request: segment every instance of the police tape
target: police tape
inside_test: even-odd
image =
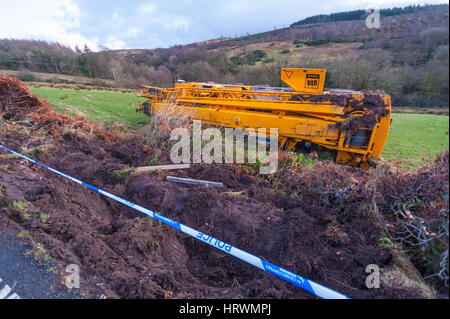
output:
[[[349,297],[301,276],[273,264],[265,260],[240,249],[213,237],[196,230],[134,203],[102,190],[52,168],[14,151],[0,144],[0,148],[40,166],[68,179],[125,205],[151,217],[161,222],[179,230],[186,234],[204,242],[222,251],[246,262],[258,268],[274,275],[299,287],[321,298],[330,299],[349,299]]]

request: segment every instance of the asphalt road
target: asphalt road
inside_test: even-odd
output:
[[[28,246],[23,242],[15,238],[13,232],[3,229],[0,233],[0,299],[67,299],[80,298],[76,289],[69,290],[66,286],[62,284],[62,278],[49,271],[52,266],[50,262],[43,263],[35,260],[32,255],[26,255],[32,248]]]

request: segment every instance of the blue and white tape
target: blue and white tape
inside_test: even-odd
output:
[[[270,273],[303,289],[319,297],[329,299],[348,299],[350,298],[342,294],[280,267],[220,240],[189,227],[134,203],[114,195],[54,169],[45,165],[3,146],[0,143],[0,148],[47,169],[70,180],[93,190],[124,205],[134,209],[172,227],[177,229],[188,235],[193,237],[222,251],[246,262],[260,269]]]

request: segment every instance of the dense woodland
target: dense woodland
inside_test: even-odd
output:
[[[334,87],[361,90],[381,89],[392,95],[394,106],[448,106],[449,74],[449,5],[432,5],[434,6],[397,8],[381,11],[381,29],[368,29],[360,11],[308,18],[295,23],[291,27],[243,37],[213,40],[194,44],[149,50],[125,50],[115,51],[105,48],[99,52],[92,52],[88,47],[72,49],[63,45],[38,41],[14,40],[0,40],[0,69],[21,70],[21,79],[26,80],[37,80],[28,71],[76,75],[97,78],[100,85],[103,79],[112,79],[120,87],[136,87],[143,84],[162,86],[172,86],[176,78],[188,81],[210,81],[226,83],[242,83],[281,86],[280,71],[281,67],[318,67],[327,69],[326,87]],[[269,49],[278,47],[283,42],[283,49]]]

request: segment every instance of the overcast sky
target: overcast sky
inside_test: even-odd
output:
[[[168,1],[142,0],[129,1],[123,0],[0,0],[0,38],[37,39],[62,43],[73,47],[77,45],[82,48],[86,44],[95,51],[102,45],[111,49],[167,47],[178,44],[186,44],[226,36],[236,36],[262,32],[288,26],[292,23],[306,17],[317,14],[338,12],[356,9],[381,8],[419,4],[449,3],[444,0],[429,0],[425,1],[407,0],[323,0],[316,1],[306,0],[175,0]]]

